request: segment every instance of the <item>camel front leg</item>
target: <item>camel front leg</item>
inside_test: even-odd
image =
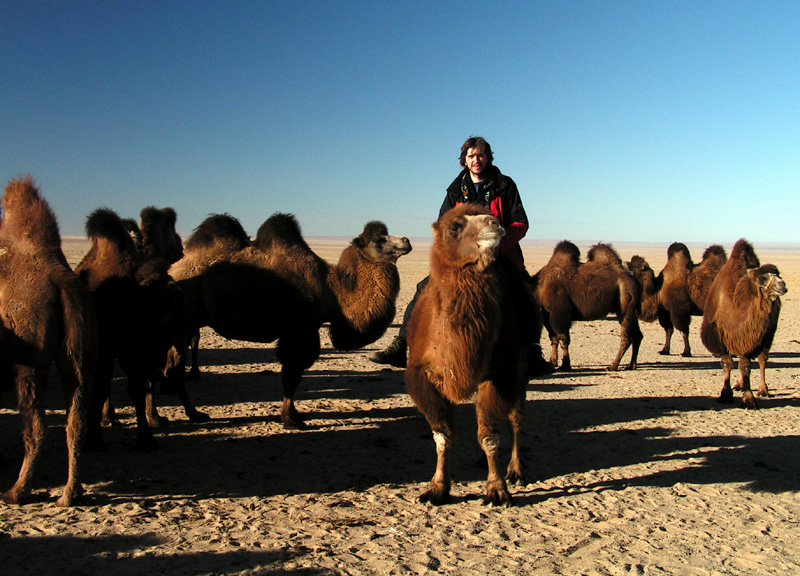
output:
[[[671,339],[675,329],[671,326],[668,327],[664,327],[665,333],[665,342],[662,348],[659,352],[660,355],[669,355],[671,350]]]
[[[498,462],[499,440],[499,424],[498,417],[503,411],[504,399],[498,394],[494,385],[489,381],[481,385],[475,400],[478,428],[478,441],[486,456],[488,467],[484,504],[501,505],[509,506],[513,504],[506,481],[500,473]]]
[[[58,356],[58,367],[65,393],[67,397],[67,410],[66,437],[68,460],[68,477],[62,495],[57,501],[57,506],[71,506],[77,503],[83,493],[83,488],[80,482],[79,475],[80,453],[85,441],[88,409],[90,400],[89,393],[92,387],[91,376],[87,374],[77,374],[70,359],[65,353]]]
[[[766,366],[768,359],[768,354],[765,350],[759,354],[758,360],[759,364],[760,380],[760,384],[759,389],[757,395],[760,397],[766,397],[770,396],[766,382],[765,375],[766,370]]]
[[[733,364],[732,356],[726,354],[721,357],[721,363],[723,371],[723,385],[717,402],[724,403],[733,403],[733,391],[730,384],[731,373]]]
[[[691,347],[689,340],[689,334],[688,330],[686,331],[681,331],[681,336],[682,334],[684,344],[684,348],[682,356],[687,358],[692,357]]]
[[[739,364],[740,382],[736,389],[741,388],[743,394],[742,399],[744,408],[749,409],[753,409],[758,408],[750,386],[750,382],[751,364],[750,359],[746,356],[739,356]]]

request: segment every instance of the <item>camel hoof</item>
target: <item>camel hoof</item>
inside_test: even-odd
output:
[[[284,420],[283,423],[283,428],[286,430],[304,430],[308,428],[304,421],[300,420]]]
[[[66,489],[64,493],[56,502],[56,506],[61,507],[70,507],[80,502],[81,498],[83,494],[83,489],[80,485],[68,491]]]
[[[170,422],[169,418],[164,416],[159,415],[152,418],[148,418],[148,425],[153,428],[157,428],[169,426]]]
[[[759,408],[753,396],[745,396],[742,401],[743,409],[754,410]]]
[[[662,349],[659,353],[660,355],[667,356],[671,353],[669,352],[671,351]]]
[[[682,357],[686,358],[690,358],[692,357],[692,353],[690,352],[684,352],[683,354],[682,352]]]
[[[506,475],[506,480],[508,483],[522,485],[526,483],[524,476],[520,470],[509,470]]]
[[[723,393],[717,398],[717,402],[725,404],[729,404],[733,403],[734,399],[732,393],[728,394],[727,393]]]
[[[435,506],[439,506],[451,503],[450,491],[444,491],[432,488],[420,495],[418,499],[420,503],[429,503]]]
[[[208,422],[212,419],[208,414],[195,410],[191,411],[186,411],[186,415],[191,422],[196,423],[202,423]]]
[[[571,364],[567,363],[568,364],[562,364],[561,366],[557,368],[557,371],[564,372],[571,371],[572,369]]]
[[[487,506],[500,506],[509,507],[513,506],[513,500],[510,493],[506,490],[492,490],[483,498],[483,504]]]

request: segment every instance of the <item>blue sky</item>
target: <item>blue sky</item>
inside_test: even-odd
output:
[[[250,235],[274,211],[295,213],[306,236],[356,236],[368,220],[384,220],[392,233],[427,238],[447,187],[458,172],[458,148],[469,135],[482,135],[493,145],[496,165],[518,183],[528,215],[531,239],[584,241],[731,242],[743,236],[754,242],[800,242],[800,3],[774,1],[450,2],[46,1],[0,0],[0,176],[5,180],[31,172],[57,215],[63,235],[82,234],[86,215],[101,205],[133,218],[147,205],[175,207],[180,233],[187,235],[209,213],[227,212],[240,219]]]

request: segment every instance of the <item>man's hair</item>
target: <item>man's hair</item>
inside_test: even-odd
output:
[[[460,159],[460,165],[465,168],[465,158],[469,149],[478,147],[482,148],[484,153],[487,157],[489,164],[492,164],[493,158],[491,147],[487,141],[482,137],[477,136],[472,136],[465,141],[461,148]]]

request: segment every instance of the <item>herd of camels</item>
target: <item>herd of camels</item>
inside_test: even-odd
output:
[[[170,386],[179,394],[188,419],[203,423],[209,417],[191,404],[183,380],[198,376],[199,328],[208,326],[224,337],[254,342],[275,342],[283,389],[282,424],[287,428],[303,428],[303,416],[293,402],[303,374],[320,356],[320,327],[327,326],[335,348],[351,351],[376,341],[394,320],[400,281],[396,261],[412,250],[408,238],[390,235],[383,222],[368,222],[332,265],[314,253],[305,241],[293,215],[276,213],[264,222],[252,240],[235,217],[216,213],[202,222],[184,244],[175,230],[175,210],[145,207],[138,223],[103,207],[91,213],[85,227],[92,247],[74,271],[64,257],[56,218],[31,177],[19,177],[6,185],[0,221],[0,386],[15,388],[23,424],[24,455],[17,482],[0,497],[9,504],[31,501],[31,481],[45,435],[43,392],[50,365],[55,364],[67,398],[68,479],[57,505],[69,507],[80,500],[79,458],[82,451],[103,448],[103,423],[115,417],[108,397],[115,365],[124,371],[135,410],[137,447],[157,447],[151,428],[165,423],[153,401],[153,386]],[[508,484],[523,480],[518,443],[527,384],[527,358],[519,292],[511,289],[495,257],[503,230],[498,221],[478,206],[459,205],[434,223],[430,262],[431,281],[420,296],[409,325],[408,361],[404,379],[410,397],[431,426],[438,456],[435,473],[420,501],[441,504],[449,501],[450,483],[448,465],[454,430],[454,405],[471,400],[475,402],[479,441],[488,461],[485,503],[511,504]],[[558,242],[548,263],[530,278],[528,291],[551,342],[550,363],[564,371],[573,367],[569,351],[571,323],[615,314],[621,327],[620,347],[608,370],[617,370],[624,354],[631,348],[630,369],[635,369],[642,336],[638,321],[659,322],[667,337],[661,353],[667,355],[675,328],[684,336],[683,356],[692,356],[687,334],[692,316],[702,316],[701,341],[722,362],[724,379],[719,401],[733,402],[731,375],[734,357],[739,357],[739,389],[746,409],[757,407],[750,385],[750,360],[758,358],[760,373],[759,397],[768,394],[764,373],[786,287],[775,265],[760,263],[751,244],[742,238],[728,256],[720,245],[710,246],[696,265],[684,244],[670,245],[666,266],[657,274],[641,256],[624,263],[611,245],[596,244],[582,263],[578,247],[567,241]],[[511,460],[504,475],[498,466],[499,427],[506,422],[512,431]]]

